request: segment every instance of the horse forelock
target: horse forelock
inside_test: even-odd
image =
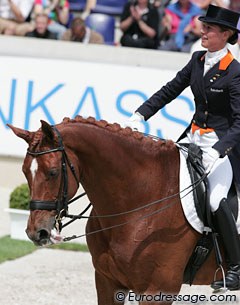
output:
[[[49,144],[51,144],[52,148],[54,145],[58,145],[57,140],[53,140],[53,142],[54,143],[49,143],[49,139],[46,137],[41,128],[34,133],[34,136],[31,142],[30,144],[29,142],[29,150],[32,151],[40,151],[44,148],[50,147],[49,146]]]
[[[31,151],[36,149],[40,144],[42,140],[43,135],[41,129],[40,129],[34,133],[34,136],[31,142],[30,144],[29,142],[29,150],[31,150]]]

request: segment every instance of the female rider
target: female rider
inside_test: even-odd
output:
[[[210,198],[210,205],[226,252],[227,260],[226,287],[231,290],[236,290],[240,288],[240,244],[236,224],[229,207],[227,197],[233,178],[240,187],[239,165],[240,161],[240,65],[227,48],[227,43],[234,44],[238,41],[238,31],[237,26],[239,19],[239,13],[220,7],[209,5],[206,15],[198,18],[202,22],[201,39],[202,46],[208,51],[199,51],[194,53],[190,61],[182,70],[178,72],[175,78],[169,82],[142,104],[131,117],[128,125],[134,129],[142,119],[147,120],[159,110],[178,96],[186,87],[190,86],[194,97],[196,109],[191,123],[180,138],[182,142],[194,143],[201,147],[203,154],[203,164],[208,175]],[[218,289],[224,286],[224,280],[212,282],[212,288]]]

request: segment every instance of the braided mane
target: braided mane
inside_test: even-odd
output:
[[[144,136],[142,133],[134,131],[130,128],[123,128],[117,123],[110,123],[105,120],[96,120],[96,119],[92,117],[84,118],[82,116],[78,115],[73,119],[67,118],[67,117],[63,119],[62,124],[74,123],[78,123],[89,124],[102,128],[106,129],[112,132],[117,133],[121,136],[126,136],[130,138],[135,139],[142,142],[143,145],[149,145],[153,147],[155,147],[159,150],[161,146],[161,150],[165,149],[167,150],[175,148],[177,148],[172,140],[164,140],[159,138],[157,141],[151,137]]]
[[[142,133],[134,131],[130,128],[123,128],[117,123],[110,123],[105,120],[97,120],[92,117],[84,118],[78,114],[74,119],[67,118],[66,116],[63,120],[58,126],[77,123],[88,124],[107,130],[113,133],[118,133],[122,137],[129,137],[129,139],[134,139],[142,142],[141,144],[148,147],[150,149],[156,149],[158,152],[160,148],[161,151],[166,150],[170,150],[176,147],[172,140],[152,139],[154,138],[144,136]],[[29,149],[36,149],[38,145],[44,145],[44,141],[43,134],[41,128],[36,131],[32,142]]]

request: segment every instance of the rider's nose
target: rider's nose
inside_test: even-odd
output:
[[[203,29],[202,27],[200,31],[201,35],[204,35],[205,33],[204,27]]]

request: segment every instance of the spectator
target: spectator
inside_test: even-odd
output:
[[[48,29],[52,32],[56,32],[58,35],[58,39],[60,39],[67,28],[66,28],[69,18],[70,13],[69,10],[69,4],[68,0],[34,0],[33,18],[37,15],[43,13],[48,15],[50,20],[49,22]]]
[[[189,0],[178,0],[177,2],[168,6],[165,10],[166,14],[164,18],[164,25],[168,28],[169,34],[169,38],[164,44],[159,47],[160,50],[176,51],[189,52],[193,43],[199,39],[200,35],[201,25],[199,21],[198,22],[198,17],[202,12],[200,8]]]
[[[49,19],[48,15],[42,13],[35,16],[35,28],[33,31],[29,32],[24,36],[29,37],[40,38],[47,39],[57,39],[57,34],[49,31],[48,29],[48,25]]]
[[[136,1],[127,3],[124,7],[123,12],[121,16],[120,27],[123,33],[120,42],[122,46],[134,47],[139,48],[148,48],[153,49],[157,48],[158,42],[158,29],[159,19],[158,12],[156,8],[150,5],[148,0],[138,0]]]
[[[79,17],[75,17],[77,18],[74,18],[69,29],[63,34],[62,40],[80,42],[86,44],[102,44],[104,43],[104,39],[102,35],[101,34],[97,32],[92,30],[86,26],[83,19]]]
[[[29,16],[33,6],[33,0],[1,0],[0,3],[0,34],[24,36],[26,32],[27,32],[33,29],[33,27],[30,23],[26,22]]]
[[[159,18],[158,35],[158,40],[159,42],[165,38],[167,34],[167,28],[165,27],[163,23],[163,19],[165,15],[165,7],[169,4],[171,0],[154,0],[153,4],[156,8],[158,12]]]

